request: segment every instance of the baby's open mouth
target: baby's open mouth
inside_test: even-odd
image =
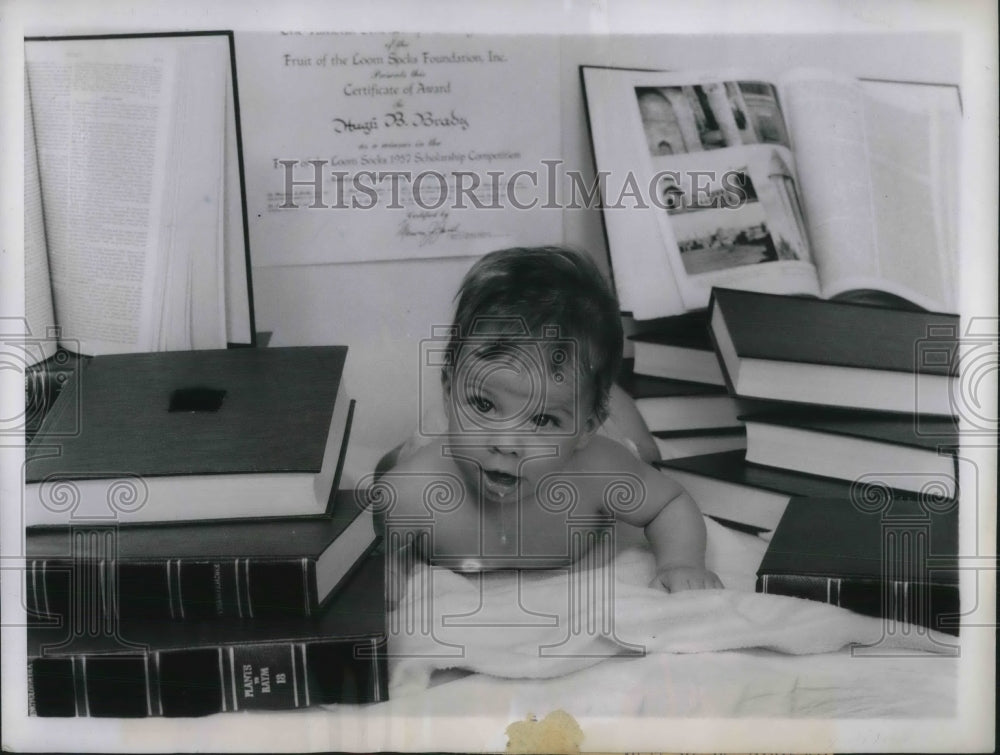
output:
[[[494,496],[503,498],[513,492],[516,487],[519,478],[515,475],[505,472],[497,470],[484,471],[485,485],[488,491]]]
[[[499,486],[511,486],[515,485],[518,479],[517,476],[501,471],[486,471],[485,475],[490,483]]]

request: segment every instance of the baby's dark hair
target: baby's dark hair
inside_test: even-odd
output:
[[[465,276],[456,295],[457,305],[443,375],[444,382],[450,381],[459,351],[463,346],[473,346],[473,355],[489,358],[527,338],[540,345],[548,356],[550,375],[574,366],[579,376],[588,381],[593,391],[593,414],[602,422],[607,416],[609,390],[620,368],[623,346],[623,333],[617,299],[604,276],[587,253],[561,247],[515,247],[489,253],[476,262]],[[577,364],[566,364],[566,351],[556,345],[573,343],[572,355]]]

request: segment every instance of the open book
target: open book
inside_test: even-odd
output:
[[[704,75],[583,67],[582,74],[614,276],[623,309],[639,319],[668,316],[706,307],[712,286],[831,297],[868,298],[948,312],[957,312],[957,174],[960,103],[956,86],[856,80],[826,72],[803,70],[770,80],[744,72]]]
[[[252,306],[231,33],[209,33],[75,38],[38,38],[25,41],[25,252],[26,314],[31,336],[44,342],[35,356],[48,359],[58,347],[86,355],[132,352],[211,348],[253,343]]]

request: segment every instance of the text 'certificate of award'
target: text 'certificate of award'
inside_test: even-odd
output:
[[[248,34],[237,37],[237,64],[239,76],[251,245],[255,265],[267,266],[473,255],[510,245],[556,243],[562,240],[562,216],[550,196],[552,165],[560,157],[558,47],[545,38],[396,34]]]

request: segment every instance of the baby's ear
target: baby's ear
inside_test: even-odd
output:
[[[584,427],[577,445],[577,450],[585,448],[591,439],[603,423],[603,420],[594,413],[590,413],[585,421]]]
[[[450,421],[451,417],[451,400],[450,402],[453,381],[452,380],[452,369],[444,369],[442,372],[442,396],[445,415]]]

